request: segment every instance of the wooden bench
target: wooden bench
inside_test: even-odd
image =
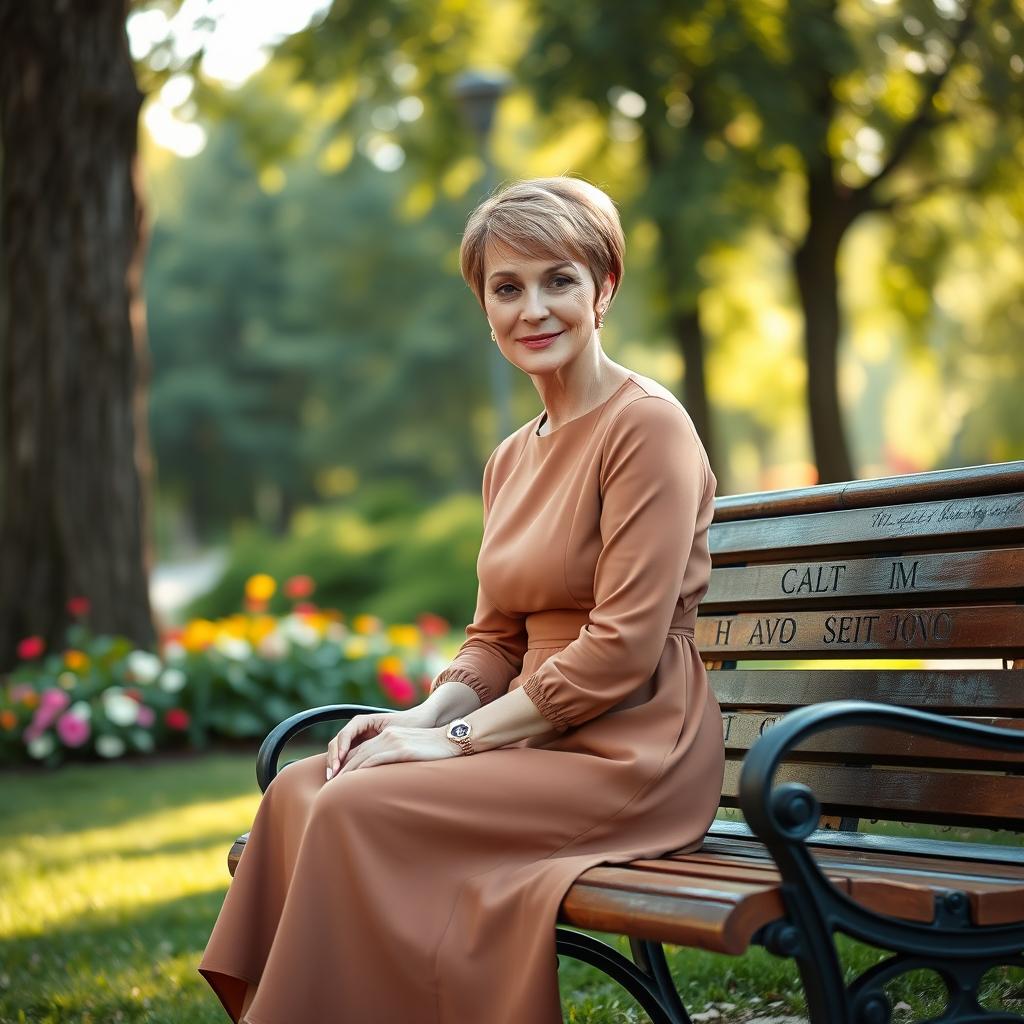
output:
[[[1024,462],[718,499],[710,540],[714,566],[709,590],[701,606],[696,635],[723,711],[727,764],[721,806],[741,809],[746,822],[717,820],[700,852],[590,869],[573,885],[560,908],[560,924],[629,936],[632,961],[607,944],[565,926],[557,929],[557,952],[594,964],[625,987],[657,1024],[686,1024],[689,1019],[669,976],[663,942],[740,956],[754,942],[797,961],[814,1024],[871,1024],[888,1021],[892,1010],[882,986],[907,971],[931,967],[944,980],[950,998],[943,1021],[1024,1020],[1013,1013],[985,1017],[975,1000],[982,977],[993,965],[1024,965],[1024,851],[1018,846],[868,834],[857,830],[863,818],[1024,832]],[[272,730],[257,757],[258,783],[267,788],[286,740],[311,724],[378,709],[344,705],[310,710]],[[851,982],[844,980],[834,940],[838,931],[889,952],[889,957]],[[987,667],[901,667],[891,659],[914,660],[991,659]],[[232,874],[246,839],[243,835],[228,854]]]

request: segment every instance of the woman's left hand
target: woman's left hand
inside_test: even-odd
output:
[[[393,726],[383,730],[375,736],[350,749],[337,775],[353,770],[384,764],[406,761],[434,761],[462,755],[459,749],[446,737],[444,728],[420,728]]]

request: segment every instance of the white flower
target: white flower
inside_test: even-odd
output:
[[[170,641],[164,645],[163,652],[166,661],[177,661],[185,659],[187,655],[187,651],[185,647],[176,641]]]
[[[97,737],[95,744],[95,749],[100,756],[107,758],[114,758],[119,757],[125,752],[125,745],[122,739],[116,736],[110,735],[102,735]]]
[[[28,742],[27,747],[28,752],[33,758],[42,759],[48,756],[55,748],[56,742],[52,734],[48,732],[39,736]]]
[[[184,688],[187,682],[187,676],[181,669],[174,667],[170,667],[165,669],[159,678],[157,684],[160,688],[169,693],[175,693]]]
[[[282,633],[294,643],[304,647],[310,648],[318,645],[321,641],[320,632],[306,622],[300,616],[290,615],[281,620],[280,627]]]
[[[278,631],[274,630],[262,638],[257,645],[257,651],[261,657],[271,660],[278,660],[283,658],[288,654],[289,644],[286,638]]]
[[[435,678],[450,664],[450,660],[446,658],[438,651],[431,651],[425,654],[423,668],[425,674],[429,674],[431,678]]]
[[[160,658],[149,652],[141,650],[134,650],[127,657],[127,667],[134,681],[145,684],[153,682],[161,672],[163,666]]]
[[[82,719],[87,721],[91,720],[92,712],[92,707],[87,701],[77,701],[69,707],[68,712]]]
[[[252,647],[245,639],[223,635],[215,641],[215,647],[228,659],[239,661],[247,659],[252,654]]]
[[[348,637],[348,629],[341,623],[332,621],[328,623],[325,632],[326,638],[336,643],[340,644]]]
[[[138,714],[138,703],[130,697],[126,696],[120,688],[112,687],[103,693],[104,712],[109,720],[115,725],[124,726],[135,724]]]

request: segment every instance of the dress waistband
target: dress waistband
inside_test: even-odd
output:
[[[546,646],[554,642],[572,642],[578,638],[581,630],[590,620],[589,611],[585,609],[551,609],[526,615],[525,621],[528,638],[527,648]],[[670,635],[694,636],[694,626],[673,623],[666,632]]]

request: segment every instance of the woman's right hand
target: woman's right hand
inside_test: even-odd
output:
[[[377,735],[386,728],[394,726],[410,728],[433,728],[437,726],[436,715],[425,703],[415,707],[395,712],[362,714],[354,717],[338,732],[328,745],[326,779],[331,779],[339,770],[350,749]]]

